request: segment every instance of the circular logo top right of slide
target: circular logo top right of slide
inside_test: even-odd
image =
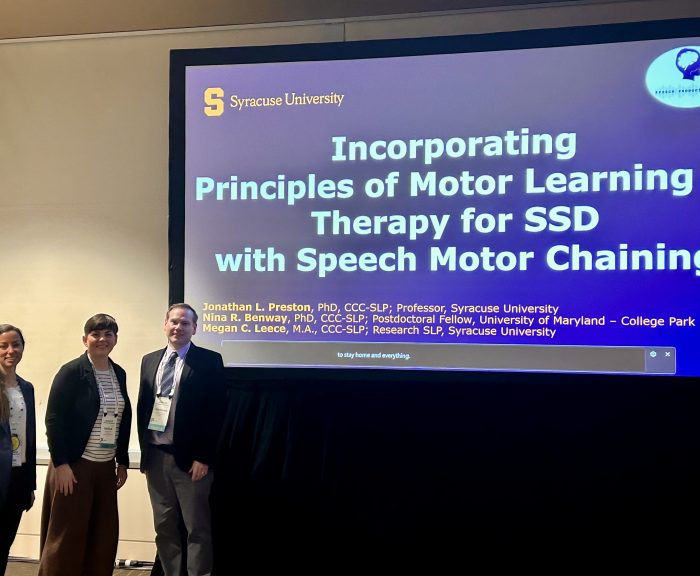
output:
[[[658,56],[651,64],[647,70],[646,77],[646,85],[649,92],[655,99],[667,105],[677,108],[695,108],[700,107],[700,46],[685,46],[672,49]]]

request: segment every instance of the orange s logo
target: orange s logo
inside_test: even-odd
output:
[[[210,117],[221,116],[224,111],[224,104],[223,100],[224,94],[224,90],[219,87],[214,87],[208,88],[204,91],[204,103],[205,101],[204,114]]]

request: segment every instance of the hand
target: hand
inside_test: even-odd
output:
[[[55,481],[57,490],[63,495],[73,495],[73,485],[78,483],[75,477],[69,464],[63,464],[55,468]]]
[[[194,461],[191,468],[190,467],[189,473],[193,481],[198,481],[207,475],[208,471],[208,465],[201,463],[197,461]]]
[[[122,465],[118,465],[116,469],[116,485],[118,490],[124,485],[127,479],[127,470],[126,466]]]

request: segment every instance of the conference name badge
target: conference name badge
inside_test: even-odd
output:
[[[103,415],[100,431],[100,447],[110,449],[116,448],[116,419],[117,421],[116,415],[112,413],[108,413]]]
[[[163,396],[156,397],[149,423],[148,429],[155,431],[162,432],[165,430],[167,423],[172,400],[171,397]]]
[[[12,467],[20,467],[22,463],[21,460],[21,442],[19,436],[16,434],[12,434],[11,440],[12,450]]]

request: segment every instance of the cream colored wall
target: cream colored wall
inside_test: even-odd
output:
[[[24,330],[28,346],[19,372],[36,386],[40,451],[45,455],[44,412],[50,384],[59,365],[82,353],[82,324],[92,314],[103,311],[114,315],[120,324],[120,340],[111,357],[128,371],[130,397],[137,398],[139,365],[142,354],[163,345],[162,320],[168,297],[167,197],[168,181],[168,90],[169,50],[176,48],[278,44],[481,32],[659,18],[700,16],[700,1],[645,0],[637,2],[573,3],[566,6],[422,16],[258,26],[180,32],[64,38],[0,42],[0,188],[2,291],[0,321],[17,324]],[[133,469],[126,487],[120,492],[121,530],[118,558],[152,560],[154,553],[150,511],[143,477]],[[37,558],[40,504],[24,517],[12,555]],[[45,467],[40,466],[37,504],[41,502]],[[136,433],[132,430],[132,447],[137,450]]]
[[[36,387],[39,453],[46,456],[43,420],[50,384],[58,366],[83,352],[82,327],[87,318],[100,310],[114,315],[120,326],[118,343],[111,357],[127,370],[130,399],[136,400],[141,355],[165,344],[162,327],[168,296],[167,198],[168,184],[168,89],[169,52],[172,48],[342,40],[342,27],[337,24],[314,24],[268,28],[175,34],[97,37],[0,44],[0,179],[3,240],[2,249],[3,284],[0,319],[21,326],[28,344],[19,372]],[[152,523],[144,478],[134,469],[120,497],[121,532],[118,558],[153,560],[154,554]],[[45,467],[40,466],[36,506],[23,519],[12,555],[37,558],[40,511]],[[138,445],[134,423],[131,444],[135,451]]]

